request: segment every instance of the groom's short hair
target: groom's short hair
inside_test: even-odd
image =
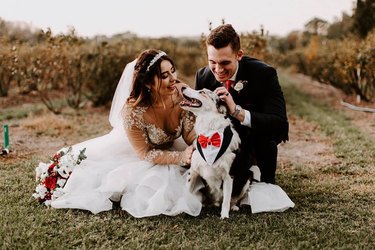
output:
[[[239,51],[241,47],[240,42],[240,37],[232,26],[231,24],[224,24],[217,27],[211,31],[207,38],[206,43],[207,46],[210,45],[214,46],[217,49],[223,48],[229,45],[230,45],[234,52],[238,52]]]

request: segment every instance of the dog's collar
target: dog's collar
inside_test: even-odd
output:
[[[233,133],[229,125],[224,129],[223,134],[223,136],[221,145],[215,158],[213,161],[209,159],[206,159],[204,152],[205,151],[201,146],[199,142],[197,140],[197,147],[198,151],[202,157],[207,163],[211,165],[217,161],[224,153],[229,146],[230,143],[233,136]]]

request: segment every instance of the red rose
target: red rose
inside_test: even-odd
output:
[[[47,173],[52,174],[54,170],[54,168],[56,165],[56,163],[54,162],[49,166],[48,171],[49,172]]]
[[[56,179],[55,177],[51,176],[47,177],[43,182],[43,183],[47,189],[51,190],[55,189],[57,180]]]
[[[52,159],[54,162],[58,162],[58,161],[61,157],[62,155],[59,153],[55,154],[52,158]]]

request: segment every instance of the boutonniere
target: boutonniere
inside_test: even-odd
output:
[[[235,84],[234,89],[238,92],[240,92],[244,87],[247,83],[249,81],[245,80],[241,80],[239,81]]]

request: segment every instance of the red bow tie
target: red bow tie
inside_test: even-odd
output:
[[[217,132],[210,137],[207,137],[203,135],[199,135],[198,137],[198,141],[202,148],[206,148],[208,144],[209,145],[212,145],[216,147],[220,147],[221,143],[221,141],[220,134]]]
[[[226,89],[229,91],[233,82],[232,80],[228,80],[224,83],[226,84]]]

